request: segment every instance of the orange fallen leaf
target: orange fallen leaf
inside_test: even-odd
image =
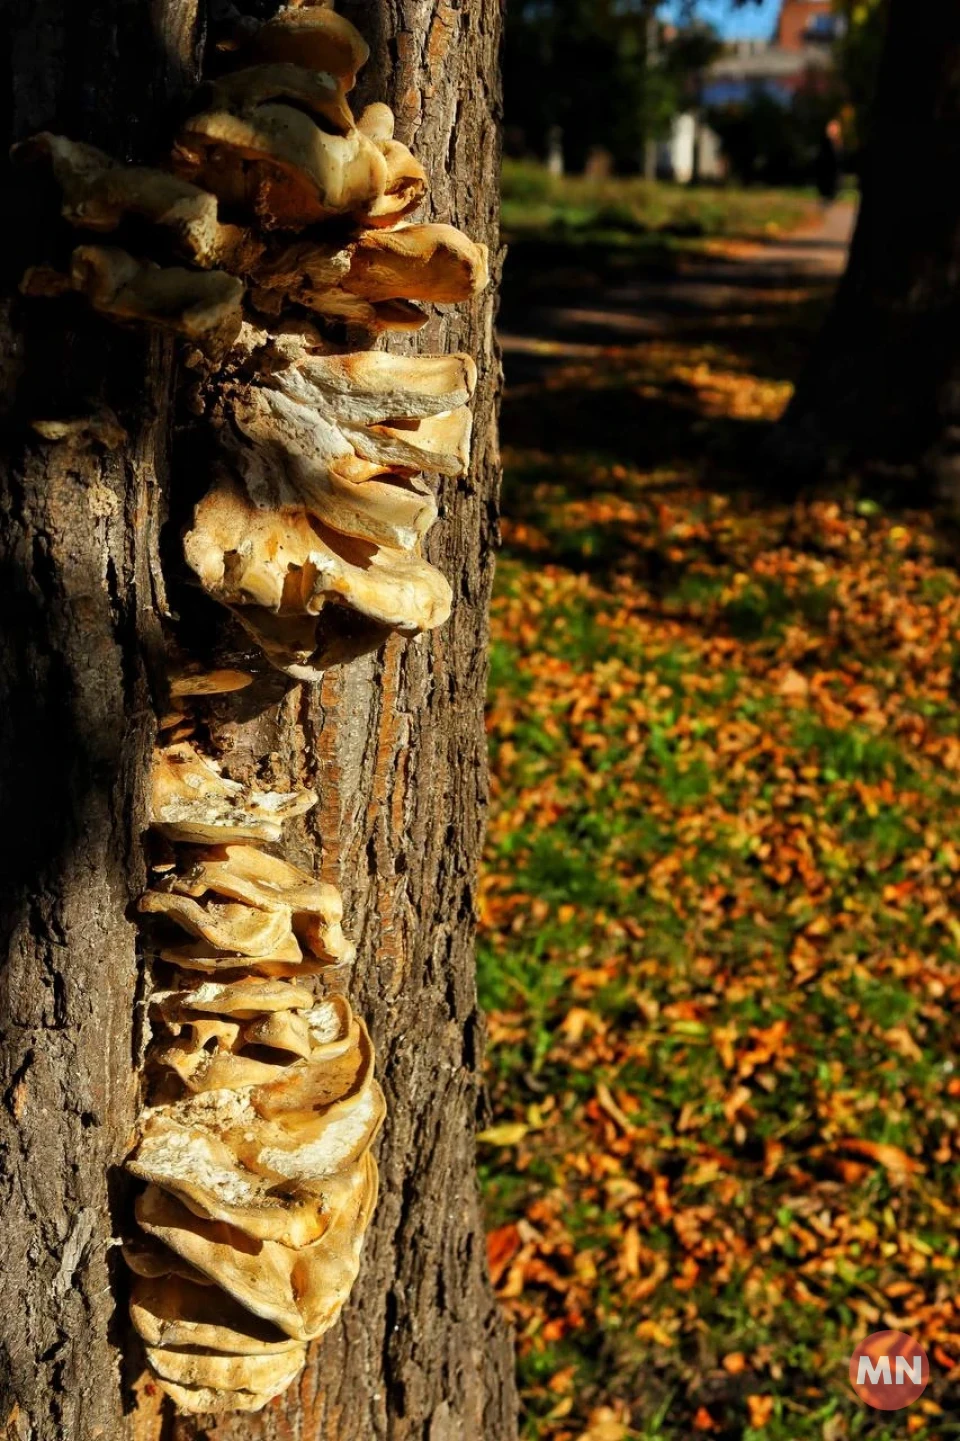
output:
[[[870,1171],[870,1167],[863,1163],[841,1158],[834,1158],[833,1167],[843,1182],[852,1185],[859,1184]]]
[[[636,1329],[636,1334],[639,1339],[653,1342],[666,1348],[674,1345],[673,1338],[658,1322],[649,1319],[640,1322]]]
[[[653,1269],[647,1276],[630,1286],[630,1298],[634,1302],[644,1299],[653,1294],[661,1282],[670,1273],[670,1263],[665,1257],[659,1257],[654,1263]],[[661,1344],[671,1344],[669,1339]]]
[[[737,1039],[737,1028],[733,1023],[728,1025],[715,1027],[711,1033],[711,1039],[718,1052],[721,1061],[726,1069],[732,1070],[736,1063],[736,1055],[733,1042]]]
[[[555,1373],[547,1383],[548,1389],[557,1394],[565,1394],[573,1388],[576,1369],[575,1365],[568,1365]]]
[[[619,1420],[611,1407],[603,1406],[591,1412],[587,1430],[578,1436],[577,1441],[624,1441],[630,1432],[625,1423]]]
[[[641,1243],[638,1229],[634,1224],[625,1229],[619,1255],[619,1269],[621,1276],[632,1277],[638,1277],[640,1273]]]
[[[785,1043],[785,1037],[788,1030],[788,1021],[781,1020],[766,1028],[751,1027],[749,1034],[749,1047],[737,1056],[737,1078],[746,1079],[761,1067],[766,1065],[775,1057],[783,1058],[791,1055],[795,1048]]]
[[[492,1284],[497,1284],[510,1262],[520,1249],[522,1242],[517,1225],[513,1223],[509,1223],[487,1234],[487,1245],[488,1263]]]
[[[755,1429],[761,1429],[766,1426],[772,1415],[774,1407],[774,1398],[770,1395],[750,1395],[746,1398],[751,1427]]]
[[[633,1124],[617,1104],[605,1083],[601,1082],[596,1085],[596,1097],[597,1103],[607,1116],[612,1120],[628,1135],[634,1134],[635,1128]]]
[[[933,1347],[932,1352],[933,1357],[937,1364],[941,1366],[948,1371],[952,1371],[959,1364],[956,1360],[938,1344]]]
[[[729,1124],[733,1124],[738,1114],[752,1099],[752,1093],[748,1086],[739,1083],[723,1101],[723,1113]]]
[[[700,1273],[700,1266],[693,1256],[686,1255],[681,1264],[679,1274],[675,1274],[672,1282],[674,1289],[681,1292],[691,1290],[698,1281]]]
[[[575,1044],[581,1040],[587,1027],[593,1023],[593,1012],[583,1007],[574,1006],[569,1010],[561,1025],[560,1029],[566,1039]]]
[[[742,1352],[734,1352],[726,1355],[722,1360],[723,1369],[732,1375],[741,1374],[746,1368],[746,1358]]]
[[[772,1138],[766,1138],[764,1145],[764,1155],[763,1174],[765,1179],[770,1179],[776,1172],[784,1154],[784,1147],[782,1142]]]
[[[841,1138],[835,1143],[838,1147],[876,1162],[890,1173],[904,1175],[924,1172],[924,1166],[895,1145],[854,1138]]]
[[[800,673],[790,667],[785,672],[777,688],[779,694],[789,699],[806,699],[809,693],[810,687],[808,680]]]

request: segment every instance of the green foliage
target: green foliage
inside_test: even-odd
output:
[[[663,44],[657,14],[659,0],[513,0],[508,11],[504,53],[505,119],[508,139],[520,135],[520,148],[545,154],[550,130],[559,126],[568,169],[581,170],[591,150],[600,146],[610,152],[619,170],[640,169],[645,141],[663,136],[682,104],[692,76],[712,59],[719,46],[707,27],[688,27],[674,39]]]
[[[836,80],[817,89],[801,90],[788,106],[759,90],[746,101],[709,108],[706,119],[720,137],[726,155],[735,174],[742,182],[775,185],[809,182],[818,147],[826,125],[842,109],[843,95],[840,83]]]
[[[628,247],[698,237],[765,235],[800,224],[810,213],[809,198],[784,191],[685,186],[644,180],[638,177],[599,179],[576,176],[553,177],[538,163],[505,159],[502,174],[503,223],[510,239],[547,239],[575,244],[596,241]]]
[[[645,141],[666,136],[673,116],[696,101],[700,78],[722,47],[713,29],[695,19],[695,2],[682,7],[680,28],[668,38],[659,15],[661,0],[510,0],[504,48],[505,114],[508,152],[546,154],[550,131],[560,129],[567,168],[579,173],[594,147],[607,149],[621,173],[641,169]],[[737,176],[752,183],[790,184],[807,178],[825,122],[842,113],[845,146],[854,155],[866,139],[890,0],[834,0],[841,22],[833,48],[834,69],[828,82],[805,87],[789,106],[760,93],[746,102],[715,108],[709,121],[720,134]]]

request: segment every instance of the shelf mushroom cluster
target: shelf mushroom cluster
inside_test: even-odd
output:
[[[343,934],[341,895],[266,847],[282,842],[282,826],[314,805],[314,793],[258,791],[229,779],[187,739],[159,748],[153,763],[151,817],[160,856],[139,909],[147,919],[146,946],[167,982],[149,997],[154,1034],[149,1054],[151,1102],[139,1117],[139,1141],[125,1166],[147,1185],[136,1201],[138,1239],[124,1248],[133,1276],[130,1312],[156,1378],[182,1411],[257,1410],[289,1384],[305,1363],[306,1344],[333,1324],[357,1274],[362,1241],[377,1195],[377,1169],[370,1148],[383,1118],[383,1096],[374,1077],[371,1038],[344,996],[325,980],[353,958],[354,948]]]
[[[415,331],[427,321],[423,304],[468,300],[488,283],[487,250],[447,224],[412,224],[407,218],[426,197],[426,175],[407,147],[395,139],[392,112],[373,103],[355,120],[346,97],[369,51],[356,29],[327,5],[290,5],[243,38],[233,55],[237,68],[200,89],[196,110],[180,127],[167,170],[125,166],[93,147],[45,132],[16,148],[19,160],[47,162],[60,189],[62,215],[72,226],[118,243],[83,243],[73,249],[65,272],[35,266],[23,279],[28,295],[82,294],[99,311],[121,322],[153,324],[183,337],[194,349],[192,367],[209,378],[203,403],[218,434],[216,474],[185,538],[185,557],[208,593],[233,610],[273,663],[298,679],[317,680],[326,668],[378,647],[393,630],[409,636],[442,624],[450,611],[450,585],[421,555],[422,539],[438,512],[423,472],[459,477],[467,468],[475,366],[469,355],[402,356],[370,351],[384,331]]]
[[[164,168],[128,166],[91,146],[45,132],[15,148],[17,161],[47,166],[59,190],[62,217],[82,238],[61,267],[35,266],[22,279],[27,296],[79,295],[109,320],[171,332],[194,379],[191,408],[215,434],[213,475],[183,539],[184,557],[206,591],[235,614],[274,666],[301,681],[318,681],[326,668],[377,648],[393,631],[409,636],[444,623],[451,587],[420,551],[438,508],[424,471],[456,478],[467,470],[476,368],[468,354],[400,356],[372,349],[384,332],[416,332],[429,318],[423,304],[464,302],[488,284],[487,250],[449,225],[408,221],[427,194],[426,173],[395,133],[389,107],[373,103],[356,120],[346,98],[369,51],[360,34],[327,4],[304,0],[237,31],[229,72],[202,87]],[[188,719],[168,727],[152,773],[153,880],[141,902],[146,946],[163,984],[150,997],[149,1099],[127,1169],[146,1184],[136,1201],[137,1237],[124,1247],[133,1274],[131,1315],[159,1384],[185,1412],[257,1410],[281,1392],[303,1367],[306,1345],[333,1324],[357,1274],[362,1238],[375,1202],[378,1172],[370,1150],[385,1111],[369,1035],[332,978],[352,957],[338,893],[278,854],[284,827],[316,802],[314,793],[262,791],[224,776]],[[244,684],[234,673],[185,682],[180,695],[198,697]],[[51,440],[67,430],[47,422],[38,432]]]

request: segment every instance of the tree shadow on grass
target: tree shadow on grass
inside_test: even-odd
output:
[[[722,256],[662,252],[639,260],[585,245],[575,249],[549,243],[525,245],[507,268],[503,317],[506,383],[501,425],[508,463],[504,510],[521,525],[508,527],[508,552],[520,557],[528,542],[540,559],[591,572],[642,571],[647,583],[673,585],[676,568],[655,536],[649,508],[686,489],[685,507],[719,494],[756,509],[780,506],[796,493],[768,460],[768,440],[826,312],[834,286],[831,277],[802,270],[792,273]]]
[[[506,555],[518,561],[559,565],[606,586],[627,575],[644,586],[655,604],[696,584],[700,570],[728,566],[735,556],[717,551],[716,526],[701,526],[704,538],[677,546],[664,514],[694,525],[718,498],[749,525],[750,512],[763,512],[768,533],[791,545],[790,512],[793,501],[855,496],[893,513],[937,506],[940,563],[955,565],[958,522],[922,490],[911,472],[856,473],[837,463],[812,485],[784,460],[777,421],[807,360],[832,299],[837,276],[805,263],[801,241],[725,253],[672,246],[649,236],[642,245],[618,248],[546,238],[516,246],[506,267],[502,316],[506,386],[502,415],[505,460]]]
[[[505,344],[506,389],[501,420],[506,459],[504,510],[509,519],[505,555],[591,574],[601,584],[627,574],[657,597],[675,591],[692,565],[722,566],[729,561],[712,538],[676,549],[663,522],[662,509],[676,507],[690,515],[719,495],[736,507],[770,511],[794,497],[767,460],[767,443],[825,313],[832,287],[828,277],[803,275],[774,284],[735,262],[698,257],[689,278],[674,258],[658,277],[648,266],[621,266],[616,257],[596,256],[597,271],[585,282],[576,267],[555,273],[552,289],[542,285],[546,264],[531,292],[516,269],[506,287]],[[650,320],[650,334],[624,341],[623,321]],[[548,310],[538,305],[545,292],[552,297]],[[632,308],[623,308],[623,296],[633,296]]]
[[[760,437],[769,430],[769,422],[698,415],[689,387],[680,380],[667,379],[655,398],[638,394],[634,388],[556,388],[537,393],[530,386],[506,395],[503,412],[503,439],[507,446],[557,460],[568,475],[579,460],[584,468],[619,465],[649,471],[685,469],[692,481],[728,489],[732,471],[746,465]],[[591,488],[584,474],[584,494]]]

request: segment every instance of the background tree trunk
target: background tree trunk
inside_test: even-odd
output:
[[[15,870],[3,918],[11,946],[3,1000],[4,1210],[9,1229],[1,1416],[16,1441],[207,1439],[219,1441],[363,1441],[367,1438],[506,1441],[517,1433],[511,1345],[487,1282],[473,1148],[482,1042],[471,955],[476,874],[486,793],[482,709],[498,471],[495,412],[499,376],[489,294],[430,323],[415,349],[468,349],[481,367],[470,480],[445,483],[428,553],[454,583],[454,615],[443,630],[331,672],[320,688],[293,687],[259,715],[242,721],[225,709],[213,732],[229,771],[241,776],[268,753],[273,776],[315,784],[322,800],[298,833],[299,855],[344,889],[350,933],[361,949],[349,992],[371,1026],[391,1115],[379,1146],[382,1190],[360,1278],[339,1326],[315,1348],[299,1386],[259,1415],[203,1421],[171,1417],[148,1387],[130,1388],[140,1368],[125,1321],[123,1272],[108,1244],[129,1213],[129,1190],[118,1170],[138,1104],[136,1064],[143,1041],[133,1021],[144,990],[128,908],[142,886],[142,794],[152,722],[149,675],[159,652],[159,624],[152,592],[156,492],[168,489],[170,359],[163,345],[109,330],[66,305],[7,305],[4,439],[0,539],[5,619],[0,647],[0,773]],[[171,131],[170,106],[193,75],[195,16],[177,0],[30,5],[0,0],[14,77],[12,139],[48,127],[148,160]],[[357,99],[386,99],[432,180],[430,212],[496,245],[499,6],[486,0],[389,0],[343,7],[374,49]],[[110,404],[131,437],[119,450],[48,445],[29,437],[26,420],[73,413],[93,399]],[[40,226],[28,233],[4,286],[11,296],[23,265],[44,258]],[[190,648],[188,610],[178,640]]]
[[[960,6],[928,5],[921,16],[908,0],[892,0],[862,181],[862,203],[847,269],[830,316],[784,420],[777,450],[786,462],[806,471],[819,470],[831,455],[874,464],[924,469],[960,489],[960,196],[953,178],[960,174]]]

